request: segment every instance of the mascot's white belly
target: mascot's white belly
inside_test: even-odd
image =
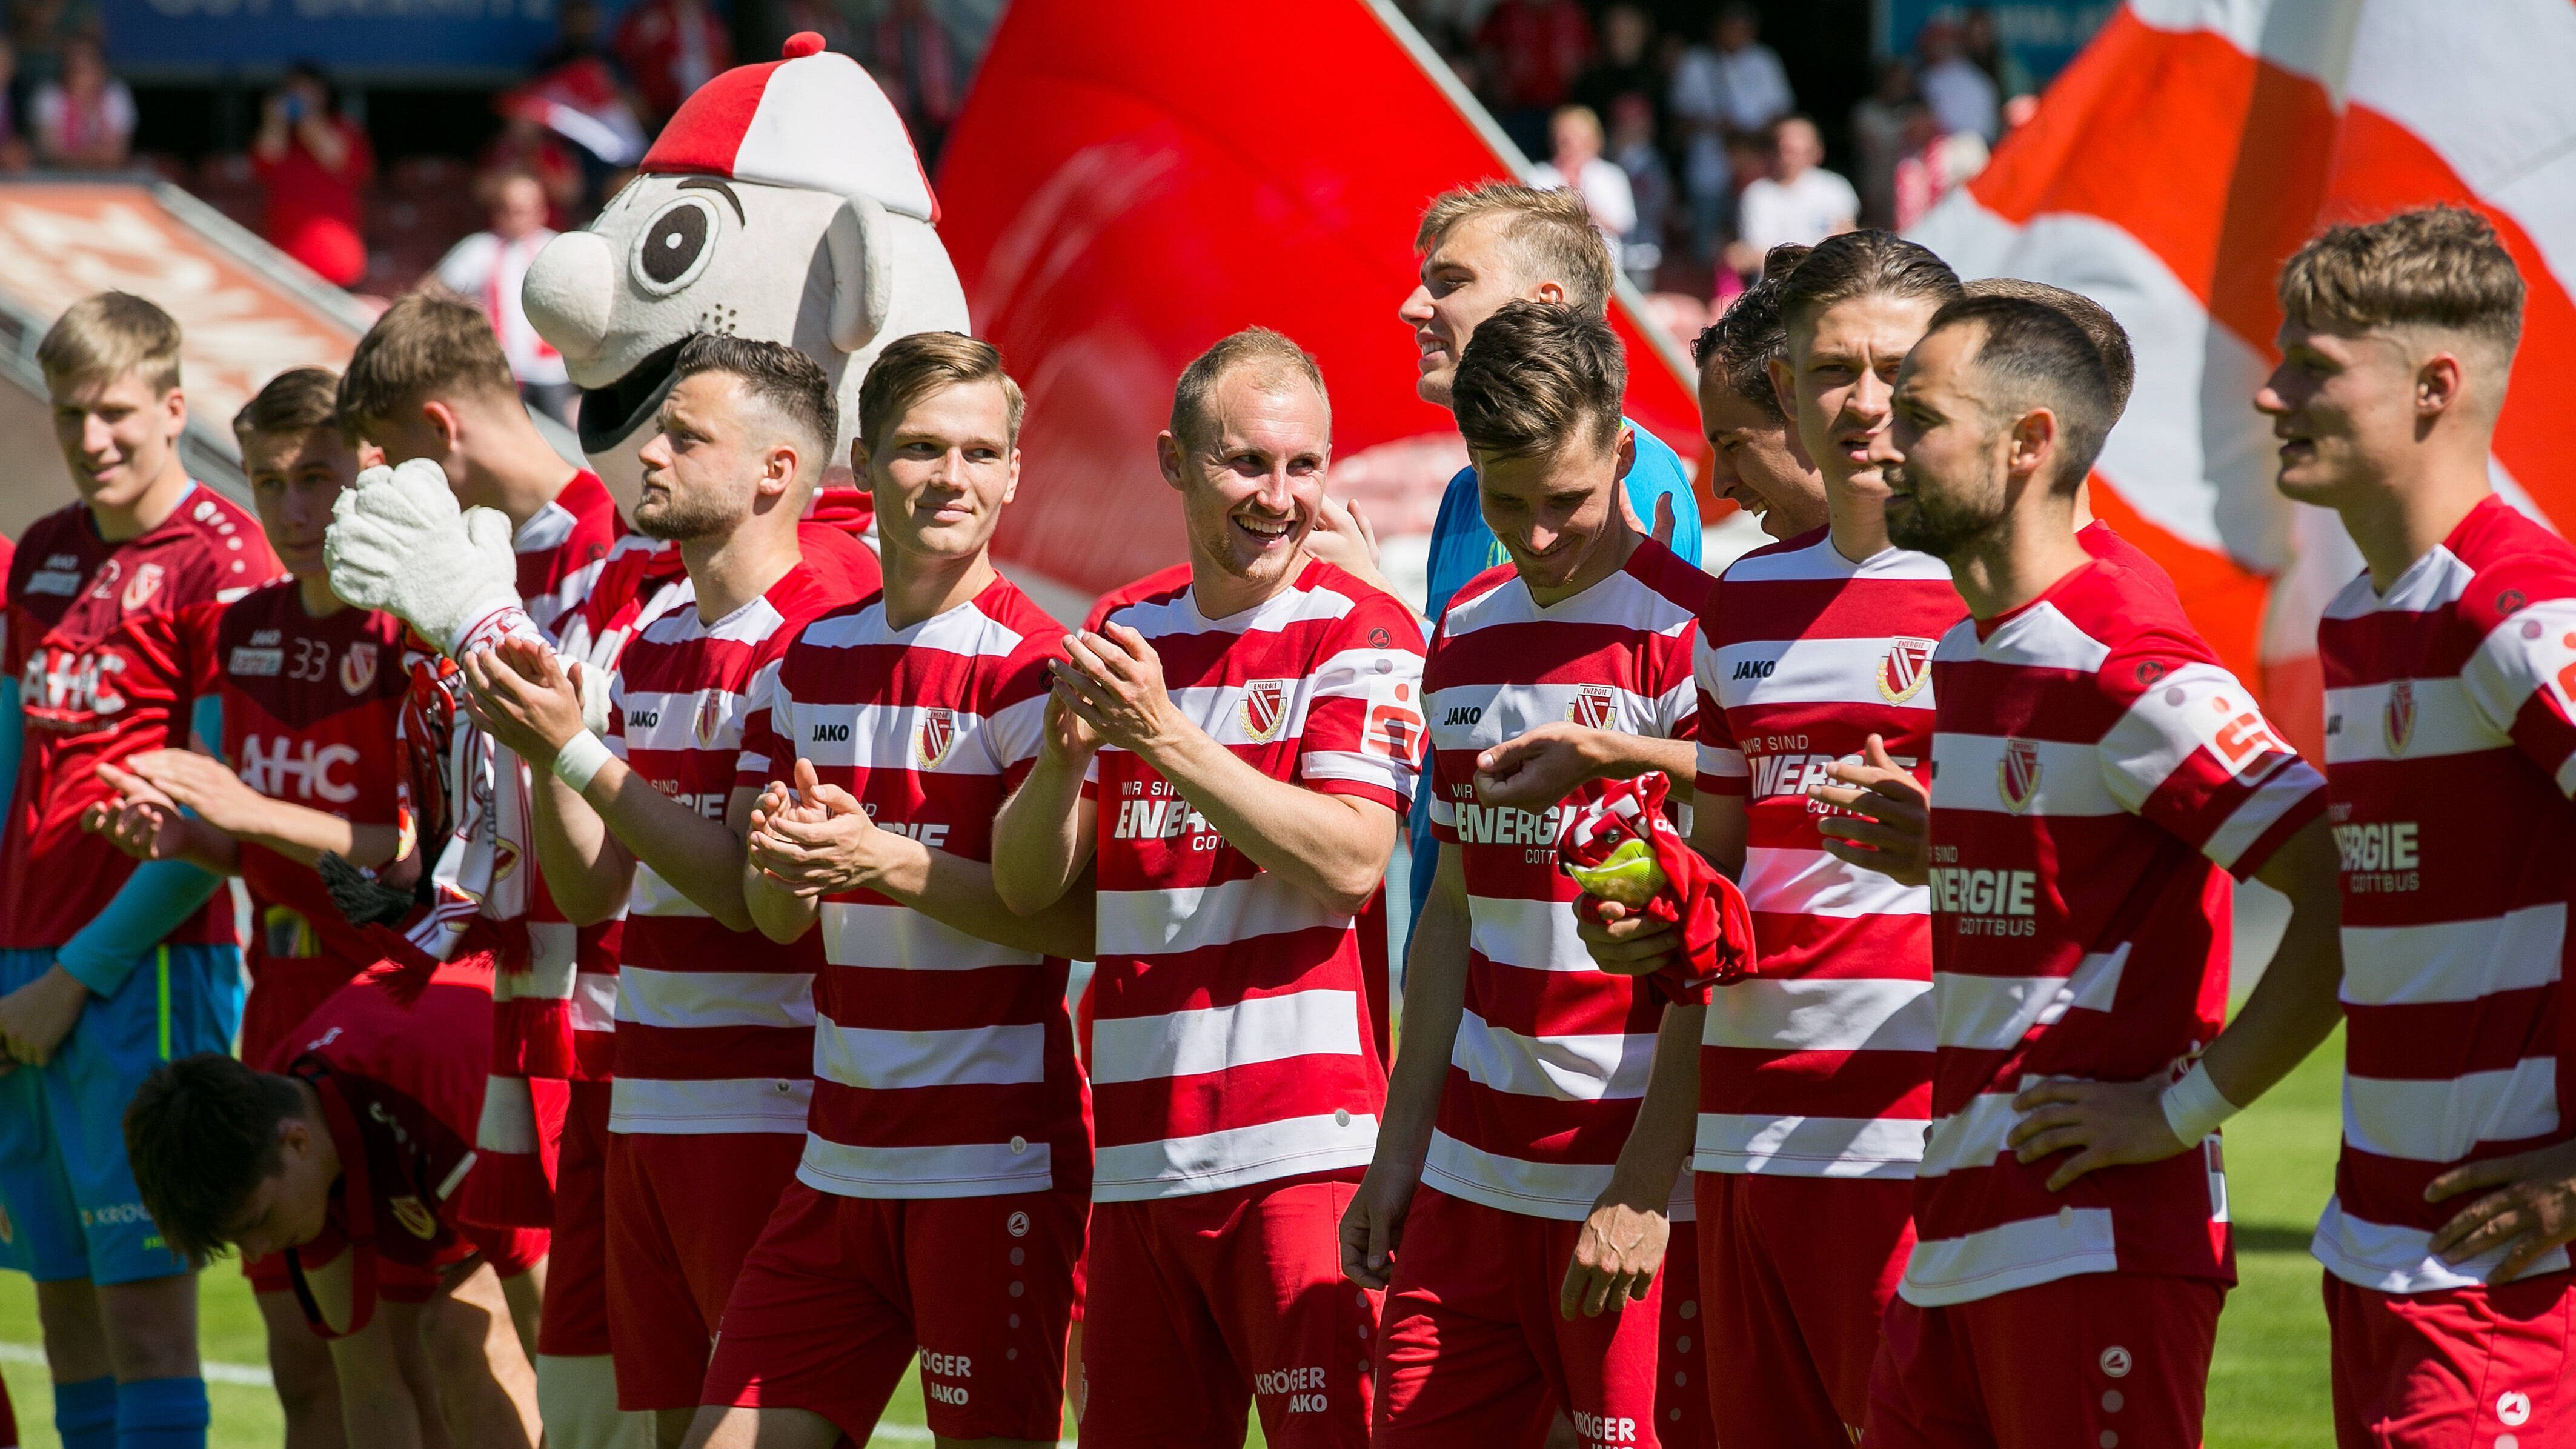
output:
[[[816,358],[835,385],[841,418],[834,457],[844,463],[858,424],[857,397],[868,367],[887,342],[915,332],[971,330],[963,290],[934,228],[935,206],[899,119],[865,71],[808,33],[789,40],[784,60],[728,70],[690,97],[642,162],[642,172],[584,229],[555,238],[530,267],[523,294],[528,315],[584,391],[578,432],[589,462],[621,500],[632,502],[640,483],[639,449],[651,438],[679,346],[693,333],[720,333],[788,343]]]

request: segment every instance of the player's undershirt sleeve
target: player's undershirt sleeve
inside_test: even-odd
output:
[[[224,716],[220,694],[208,694],[199,697],[192,706],[192,729],[197,740],[201,741],[214,758],[229,765],[223,746]]]
[[[113,996],[147,952],[208,901],[222,880],[183,860],[163,860],[139,864],[110,903],[57,952],[57,962],[98,996]]]
[[[24,723],[19,679],[14,675],[0,680],[0,812],[14,805],[14,791],[24,740]]]

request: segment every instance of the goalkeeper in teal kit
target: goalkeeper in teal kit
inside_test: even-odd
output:
[[[212,876],[177,861],[138,865],[92,829],[114,796],[96,767],[188,739],[197,705],[213,706],[215,617],[225,603],[278,574],[279,565],[247,511],[189,479],[176,448],[186,420],[176,323],[150,301],[108,292],[75,303],[39,347],[58,439],[80,501],[34,523],[20,541],[8,574],[0,704],[0,779],[9,782],[0,866],[0,1198],[9,1226],[0,1261],[35,1277],[54,1384],[56,1425],[66,1449],[203,1449],[209,1412],[196,1354],[195,1287],[190,1264],[168,1248],[144,1210],[124,1153],[121,1114],[145,1075],[166,1058],[229,1049],[241,1008],[241,968],[229,908]]]

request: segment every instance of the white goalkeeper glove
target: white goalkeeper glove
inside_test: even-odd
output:
[[[406,622],[453,657],[509,633],[524,615],[517,589],[511,526],[506,516],[487,508],[461,511],[439,464],[416,458],[394,468],[368,468],[336,499],[324,547],[332,592],[354,606],[385,611]]]

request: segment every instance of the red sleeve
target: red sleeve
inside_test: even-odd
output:
[[[1298,768],[1301,781],[1318,792],[1367,798],[1400,813],[1407,809],[1418,780],[1425,731],[1421,690],[1422,649],[1420,629],[1407,609],[1374,590],[1363,590],[1315,660],[1310,706],[1300,737]]]

